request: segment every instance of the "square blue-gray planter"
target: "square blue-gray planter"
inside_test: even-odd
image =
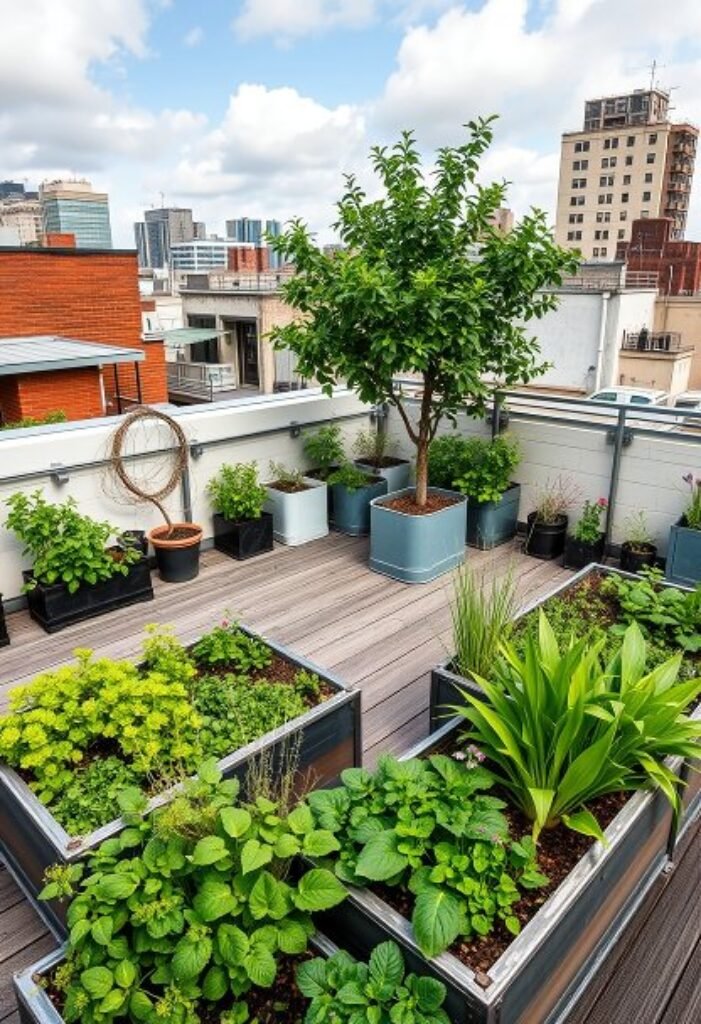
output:
[[[352,491],[342,484],[332,485],[329,490],[333,497],[334,519],[333,523],[334,529],[347,535],[356,536],[365,535],[370,532],[370,504],[373,499],[388,494],[388,484],[386,478],[377,476],[373,478],[373,482]]]
[[[666,563],[666,578],[673,583],[695,587],[701,579],[701,530],[687,528],[683,519],[670,528],[670,532]]]
[[[395,510],[387,506],[387,501],[415,493],[413,488],[406,488],[373,500],[370,505],[371,517],[370,569],[406,583],[422,583],[431,581],[461,564],[465,557],[465,547],[467,500],[463,494],[431,487],[430,493],[453,498],[456,502],[437,511],[423,515],[412,515]]]
[[[400,490],[409,486],[410,482],[411,464],[406,460],[387,457],[384,461],[386,465],[379,466],[361,459],[356,459],[355,464],[358,468],[367,472],[372,475],[381,476],[387,480],[389,493]]]
[[[516,535],[521,491],[521,485],[513,482],[498,501],[479,502],[468,496],[467,509],[467,544],[482,550],[491,549],[512,539]]]

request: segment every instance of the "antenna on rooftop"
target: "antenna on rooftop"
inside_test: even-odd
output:
[[[159,193],[161,201],[161,209],[165,208],[165,195],[163,191],[160,191]]]
[[[638,66],[632,70],[648,70],[650,73],[650,79],[649,90],[651,91],[657,89],[658,87],[657,75],[659,70],[667,66],[660,64],[654,57],[652,61],[649,65]]]

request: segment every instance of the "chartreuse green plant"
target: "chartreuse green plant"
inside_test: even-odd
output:
[[[369,474],[350,462],[345,462],[337,469],[332,472],[327,479],[328,486],[341,485],[351,492],[356,491],[372,483],[373,479]]]
[[[520,454],[516,442],[508,436],[500,435],[491,440],[475,437],[467,439],[464,460],[453,481],[454,487],[478,503],[498,502],[510,485],[513,473],[520,460]]]
[[[389,941],[375,947],[367,964],[355,961],[347,952],[341,950],[327,959],[315,958],[299,965],[296,976],[298,988],[311,1002],[305,1017],[305,1024],[409,1024],[450,1024],[450,1019],[442,1007],[447,992],[443,983],[431,977],[406,974],[402,953],[396,943]]]
[[[547,881],[535,864],[535,847],[529,837],[520,842],[511,840],[503,801],[488,793],[494,778],[483,767],[464,764],[439,754],[426,759],[400,762],[389,756],[382,757],[374,775],[364,769],[348,769],[342,773],[343,788],[311,792],[308,799],[319,827],[334,834],[341,846],[335,857],[335,872],[342,881],[361,886],[376,882],[407,888],[416,896],[412,917],[413,932],[425,956],[434,956],[449,946],[459,936],[488,935],[499,920],[515,935],[521,928],[513,909],[524,888],[536,888]]]
[[[693,756],[699,751],[695,741],[701,734],[701,725],[683,713],[701,692],[701,678],[678,683],[681,653],[651,671],[646,671],[646,645],[639,627],[634,623],[626,630],[622,643],[608,664],[601,657],[605,642],[571,639],[560,647],[544,612],[540,611],[538,637],[527,636],[523,659],[508,642],[502,646],[503,657],[487,678],[477,678],[485,697],[464,690],[465,704],[453,709],[470,723],[463,739],[477,744],[494,766],[496,777],[516,805],[533,822],[533,839],[537,840],[542,830],[562,823],[574,830],[604,840],[600,824],[586,804],[604,794],[659,786],[676,811],[679,803],[679,777],[663,762],[668,755]]]
[[[266,669],[272,660],[272,651],[266,644],[242,631],[237,623],[224,619],[221,624],[215,627],[195,644],[192,650],[192,655],[197,664],[205,668],[223,668],[243,673],[253,670]]]
[[[25,585],[25,589],[32,589],[37,583],[48,584],[63,583],[71,594],[76,592],[82,584],[96,584],[119,574],[127,575],[131,564],[141,559],[141,553],[133,547],[123,545],[118,560],[108,549],[108,544],[121,538],[120,531],[111,524],[94,520],[78,512],[77,503],[73,497],[58,505],[46,501],[40,489],[28,495],[18,491],[4,501],[10,510],[5,524],[24,545],[23,554],[33,557],[32,580]]]
[[[267,490],[259,481],[257,463],[223,464],[207,486],[207,491],[215,511],[233,522],[256,519],[260,518],[267,495]]]
[[[106,1024],[125,1018],[150,1024],[200,1024],[205,1007],[216,1020],[238,1024],[249,1020],[246,996],[253,986],[269,987],[274,983],[280,956],[303,954],[314,930],[311,913],[332,908],[345,898],[345,888],[331,871],[319,866],[292,876],[291,861],[298,853],[319,857],[336,850],[338,843],[330,832],[316,827],[309,806],[302,804],[283,817],[274,802],[260,797],[252,804],[237,803],[238,783],[234,780],[223,782],[214,762],[208,762],[172,803],[144,819],[145,800],[137,791],[125,791],[120,798],[127,828],[101,844],[78,882],[76,865],[53,872],[41,895],[46,900],[75,891],[67,913],[69,932],[67,960],[52,980],[63,996],[62,1014],[67,1023]]]

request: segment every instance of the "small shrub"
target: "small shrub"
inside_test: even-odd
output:
[[[490,441],[479,437],[468,438],[464,460],[454,480],[454,484],[457,489],[479,503],[490,502],[498,502],[510,485],[513,473],[520,460],[520,454],[516,442],[507,436],[499,436]]]
[[[569,479],[559,476],[553,479],[549,479],[536,489],[536,516],[535,523],[543,525],[556,525],[575,505],[579,499],[579,488]]]
[[[345,461],[339,468],[335,470],[328,476],[327,481],[328,486],[341,485],[351,492],[358,490],[371,484],[373,480],[367,473],[353,464]]]
[[[0,430],[8,430],[33,427],[66,422],[67,418],[66,413],[61,410],[57,410],[49,413],[40,418],[26,417],[16,421],[5,423],[0,426]]]
[[[272,461],[269,464],[269,469],[271,476],[270,486],[282,485],[281,489],[286,490],[291,492],[305,490],[307,486],[304,482],[302,471],[297,469],[289,469],[281,463]]]
[[[216,476],[208,484],[207,491],[215,511],[233,522],[260,518],[267,495],[266,487],[259,483],[257,466],[255,462],[230,465],[223,465]]]
[[[442,435],[430,443],[428,457],[428,481],[430,486],[450,490],[455,488],[455,480],[467,470],[469,457],[468,438],[456,433]]]
[[[650,547],[654,546],[654,541],[647,525],[647,518],[644,510],[638,510],[627,517],[624,524],[624,533],[625,541],[633,552],[638,552],[645,553]]]
[[[341,435],[341,428],[336,424],[330,424],[321,427],[313,433],[305,433],[303,441],[303,450],[313,467],[318,470],[321,478],[325,479],[332,467],[339,465],[346,460]]]
[[[585,501],[580,519],[576,524],[572,534],[575,540],[584,543],[593,544],[599,541],[601,533],[601,515],[608,506],[607,498],[600,498],[595,502]]]
[[[389,457],[389,451],[393,443],[388,433],[383,430],[369,428],[360,430],[353,441],[352,450],[358,460],[376,467],[381,467],[385,459]]]
[[[272,651],[266,644],[242,631],[236,622],[225,621],[202,637],[193,647],[192,655],[198,665],[208,668],[224,668],[233,672],[246,673],[252,670],[263,670],[272,662]]]
[[[611,632],[620,636],[632,622],[636,622],[647,636],[670,643],[689,653],[701,652],[701,585],[689,593],[664,585],[664,578],[660,569],[644,568],[641,572],[641,579],[632,580],[613,574],[606,576],[601,585],[602,592],[606,595],[613,596],[619,604],[621,621],[611,626]]]

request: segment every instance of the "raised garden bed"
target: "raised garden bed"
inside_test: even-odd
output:
[[[72,595],[63,583],[49,584],[38,582],[26,595],[30,616],[51,634],[73,624],[135,603],[152,600],[154,596],[148,559],[143,558],[132,564],[127,575],[117,574],[106,580],[93,584],[83,583]],[[23,572],[25,584],[34,580],[30,569]]]
[[[501,942],[494,943],[495,933],[486,940],[471,940],[469,944],[455,943],[449,951],[427,960],[420,951],[408,919],[383,897],[388,890],[351,889],[350,896],[331,913],[321,916],[320,925],[332,940],[341,938],[353,956],[364,957],[376,943],[391,938],[401,946],[409,969],[421,974],[430,973],[448,987],[446,1009],[455,1024],[515,1024],[522,1021],[545,1022],[566,1021],[571,1008],[602,959],[606,957],[667,862],[667,850],[672,822],[672,809],[660,791],[634,793],[614,815],[605,831],[608,846],[580,836],[575,839],[588,849],[535,913],[536,899],[520,933],[513,939],[505,932]],[[454,720],[406,754],[402,760],[448,750],[459,724]],[[394,904],[399,890],[395,889],[391,898]]]
[[[348,690],[342,681],[285,648],[245,627],[239,626],[247,636],[263,640],[274,655],[295,670],[314,674],[321,681],[322,700],[303,713],[221,758],[218,763],[226,779],[235,777],[243,782],[252,762],[264,754],[274,773],[292,750],[296,760],[296,770],[299,790],[335,783],[343,769],[360,763],[362,749],[360,731],[360,692]],[[121,818],[116,818],[84,835],[70,835],[17,772],[5,765],[0,765],[0,815],[5,824],[0,852],[19,883],[31,898],[35,898],[42,887],[43,874],[48,866],[55,863],[72,863],[83,857],[107,838],[118,833],[124,827]],[[60,934],[64,931],[65,907],[47,902],[42,908]],[[153,796],[148,807],[155,807],[169,800],[174,792],[172,788]]]

